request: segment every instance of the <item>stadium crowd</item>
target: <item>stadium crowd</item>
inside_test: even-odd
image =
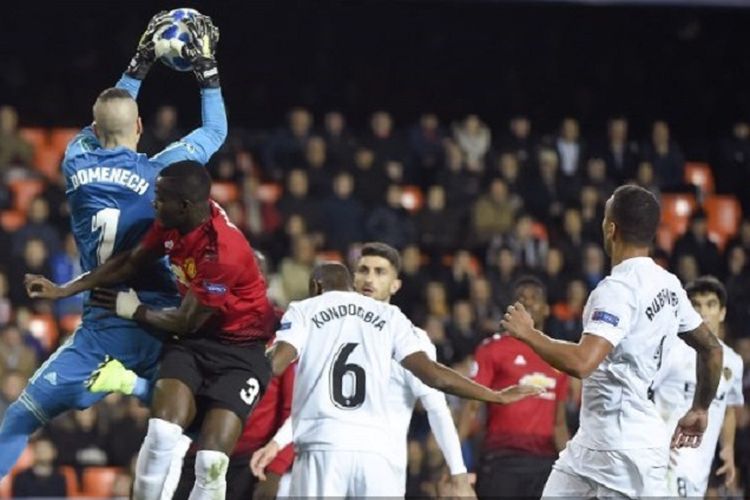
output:
[[[393,300],[414,323],[424,328],[437,348],[438,360],[470,374],[475,349],[498,329],[500,314],[513,299],[513,283],[522,275],[535,274],[546,286],[550,311],[545,331],[561,339],[576,341],[581,332],[581,314],[588,294],[608,272],[600,235],[604,203],[618,184],[631,181],[652,191],[663,200],[663,226],[653,256],[676,273],[685,284],[706,273],[719,277],[729,290],[726,341],[750,363],[750,219],[740,217],[750,213],[750,125],[739,120],[717,145],[709,166],[690,164],[665,121],[653,121],[650,135],[641,141],[629,134],[627,118],[617,116],[585,138],[576,118],[564,117],[557,131],[542,133],[523,115],[511,117],[505,130],[492,130],[475,114],[447,126],[434,114],[424,113],[414,125],[397,128],[388,112],[378,110],[361,130],[349,125],[343,113],[333,110],[316,120],[307,109],[293,108],[284,127],[265,131],[232,130],[224,147],[210,162],[215,197],[252,243],[267,255],[272,268],[269,293],[279,307],[306,297],[308,276],[317,259],[336,259],[353,263],[363,242],[378,240],[402,250],[402,287]],[[20,129],[15,109],[0,107],[0,208],[3,212],[0,238],[0,415],[15,400],[34,371],[72,331],[83,302],[79,296],[53,304],[28,298],[23,285],[24,273],[42,274],[62,283],[78,274],[77,250],[71,237],[65,195],[65,182],[54,168],[44,168],[38,129]],[[128,496],[130,468],[146,430],[148,411],[134,399],[111,395],[97,407],[59,417],[34,444],[23,465],[31,468],[15,475],[11,491],[17,496],[36,496],[48,490],[61,496],[78,488],[95,496]],[[423,413],[416,412],[410,433],[408,494],[434,494],[434,484],[444,470],[443,460]],[[141,138],[139,150],[152,155],[183,135],[176,108],[161,107]],[[742,485],[750,485],[750,409],[746,405],[738,421],[736,459]],[[476,432],[461,432],[468,469],[475,468],[479,445]],[[571,382],[566,403],[571,434],[575,431],[580,385]],[[458,419],[462,401],[448,399]],[[745,394],[750,396],[750,370],[745,369]],[[716,199],[730,209],[714,210]],[[63,153],[59,149],[51,155],[53,164]]]

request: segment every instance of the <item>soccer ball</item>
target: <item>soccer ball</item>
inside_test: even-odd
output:
[[[177,71],[188,71],[192,70],[192,66],[189,61],[183,58],[181,54],[181,50],[185,43],[189,42],[191,36],[184,22],[186,20],[200,14],[197,10],[188,8],[180,8],[169,11],[169,15],[172,19],[171,23],[159,29],[154,35],[154,48],[156,57],[165,65]]]

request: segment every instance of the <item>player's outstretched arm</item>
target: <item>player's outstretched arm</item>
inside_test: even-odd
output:
[[[138,245],[135,249],[121,253],[112,257],[107,261],[90,272],[86,273],[67,283],[60,285],[54,283],[42,276],[27,274],[24,281],[27,293],[31,298],[50,299],[54,300],[71,296],[96,288],[114,286],[123,282],[136,275],[139,269],[160,256],[142,246]]]
[[[691,409],[679,420],[672,439],[672,447],[699,447],[708,419],[708,410],[715,396],[721,374],[723,363],[723,350],[718,340],[705,323],[701,323],[696,329],[679,335],[683,340],[696,351],[696,389]]]
[[[429,386],[444,392],[468,399],[472,399],[491,403],[506,404],[514,402],[527,397],[540,394],[544,390],[533,386],[512,386],[499,391],[494,391],[477,383],[446,366],[429,359],[426,353],[421,350],[407,356],[402,360],[401,364],[423,382]]]
[[[542,332],[534,328],[533,320],[521,303],[517,302],[509,307],[501,323],[501,327],[511,335],[527,344],[549,364],[555,368],[577,378],[585,378],[591,374],[611,351],[613,347],[611,343],[601,336],[584,334],[579,342],[575,343],[553,339]]]
[[[170,145],[151,159],[163,167],[179,161],[192,160],[205,165],[216,151],[220,148],[227,136],[227,120],[225,107],[221,92],[218,68],[215,52],[219,37],[219,30],[212,23],[209,17],[201,15],[186,21],[186,25],[191,34],[191,39],[183,48],[183,57],[192,63],[194,73],[201,89],[202,113],[202,125],[178,141]]]
[[[153,38],[157,31],[171,22],[171,17],[167,11],[161,11],[152,17],[140,38],[138,44],[135,54],[131,60],[124,74],[129,77],[140,81],[144,79],[152,66],[156,59],[155,46]]]

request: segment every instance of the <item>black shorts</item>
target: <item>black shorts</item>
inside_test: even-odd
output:
[[[265,355],[265,342],[259,341],[241,345],[225,343],[211,338],[192,338],[168,342],[165,346],[158,379],[177,379],[188,386],[196,398],[205,409],[218,408],[228,409],[237,415],[244,424],[252,410],[263,394],[271,376],[270,364]]]
[[[488,453],[481,456],[477,474],[476,494],[478,498],[510,497],[520,499],[540,499],[548,477],[555,461],[555,457],[548,457],[516,453],[512,454],[498,453]]]

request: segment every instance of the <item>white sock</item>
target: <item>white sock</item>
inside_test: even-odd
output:
[[[136,476],[133,488],[133,497],[138,500],[160,500],[162,489],[167,476],[174,451],[182,435],[182,428],[175,424],[160,419],[152,418],[149,421],[147,434],[139,452],[136,465]]]
[[[188,500],[224,500],[226,493],[226,475],[229,459],[224,453],[218,451],[208,450],[200,450],[196,456],[195,472],[196,480]]]
[[[187,436],[183,434],[180,438],[174,449],[168,473],[164,483],[161,496],[161,500],[172,500],[174,494],[178,486],[185,455],[190,447],[192,440]]]

